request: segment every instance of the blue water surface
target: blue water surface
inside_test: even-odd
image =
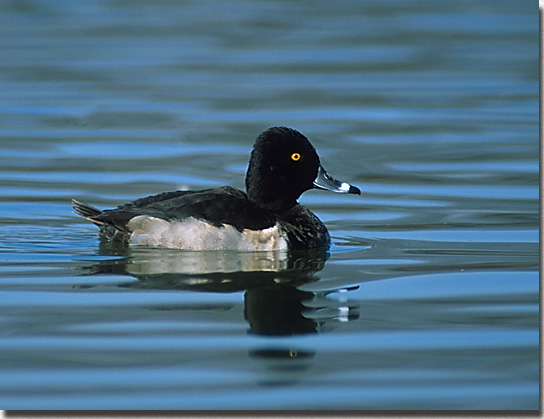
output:
[[[27,0],[0,4],[0,346],[0,407],[4,409],[122,409],[481,410],[539,409],[539,256],[538,15],[534,1],[402,1],[286,2],[277,0],[216,2]],[[226,184],[243,188],[248,158],[255,136],[273,124],[297,128],[310,138],[330,174],[361,187],[361,197],[310,191],[300,199],[328,225],[333,241],[329,254],[295,254],[282,261],[270,255],[122,248],[99,240],[96,228],[71,212],[70,198],[108,209],[136,198],[170,190],[207,188]]]

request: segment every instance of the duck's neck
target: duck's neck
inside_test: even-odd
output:
[[[256,178],[252,177],[256,175],[249,169],[246,179],[246,189],[249,200],[258,206],[279,214],[283,213],[287,211],[297,204],[298,195],[296,196],[287,188],[283,186],[273,176],[269,177],[275,181],[266,182],[266,177],[260,176]]]
[[[265,208],[277,214],[283,213],[287,211],[297,204],[297,200],[302,192],[293,187],[293,182],[279,170],[263,161],[261,155],[253,150],[245,181],[246,189],[248,197],[253,203],[260,207]]]
[[[293,206],[297,205],[296,199],[270,193],[270,191],[261,192],[249,189],[247,192],[249,200],[259,207],[264,208],[277,214],[281,214],[286,212],[290,210]]]

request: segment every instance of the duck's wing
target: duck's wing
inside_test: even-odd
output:
[[[88,204],[72,199],[71,202],[76,214],[80,215],[98,226],[102,226],[106,224],[110,224],[123,231],[126,225],[131,218],[138,215],[150,215],[165,218],[163,212],[153,207],[163,202],[196,192],[192,191],[174,191],[139,199],[110,210],[101,210]]]
[[[214,226],[231,225],[240,231],[246,229],[257,230],[272,227],[276,221],[276,217],[267,211],[258,207],[251,202],[242,191],[229,187],[220,188],[194,191],[181,191],[169,192],[140,199],[121,206],[115,209],[102,211],[91,206],[74,200],[72,203],[77,213],[95,224],[101,227],[101,233],[108,238],[127,238],[114,235],[130,235],[132,231],[130,221],[139,216],[152,217],[168,221],[184,220],[190,217],[207,222]]]

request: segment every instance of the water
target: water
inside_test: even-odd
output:
[[[538,14],[532,1],[293,2],[240,0],[221,5],[216,2],[122,1],[100,2],[43,1],[5,2],[0,6],[0,225],[0,407],[12,409],[538,409],[539,372],[538,93]],[[295,127],[312,139],[326,168],[337,177],[362,187],[362,197],[311,191],[300,199],[326,223],[334,239],[330,255],[298,254],[280,263],[271,255],[208,254],[150,249],[123,249],[98,241],[96,228],[71,213],[71,197],[106,209],[142,196],[178,188],[204,188],[227,184],[242,188],[250,148],[258,132],[277,124]]]

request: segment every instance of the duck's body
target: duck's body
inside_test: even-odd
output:
[[[111,240],[120,240],[131,244],[194,250],[217,250],[224,249],[246,251],[284,250],[314,248],[328,246],[329,234],[322,222],[309,209],[297,204],[281,215],[257,206],[249,200],[244,192],[228,186],[219,188],[196,191],[178,191],[165,193],[140,199],[111,210],[102,211],[74,200],[73,205],[78,213],[99,226],[101,237]]]
[[[112,210],[102,211],[74,200],[73,205],[77,213],[99,226],[101,236],[110,240],[118,240],[132,244],[193,250],[225,250],[256,251],[308,249],[329,246],[330,237],[326,227],[313,213],[296,202],[302,192],[315,187],[346,193],[361,193],[356,187],[336,181],[321,168],[317,154],[307,139],[297,131],[282,127],[269,129],[259,136],[253,150],[246,180],[247,193],[228,186],[197,191],[174,191],[139,199]]]

